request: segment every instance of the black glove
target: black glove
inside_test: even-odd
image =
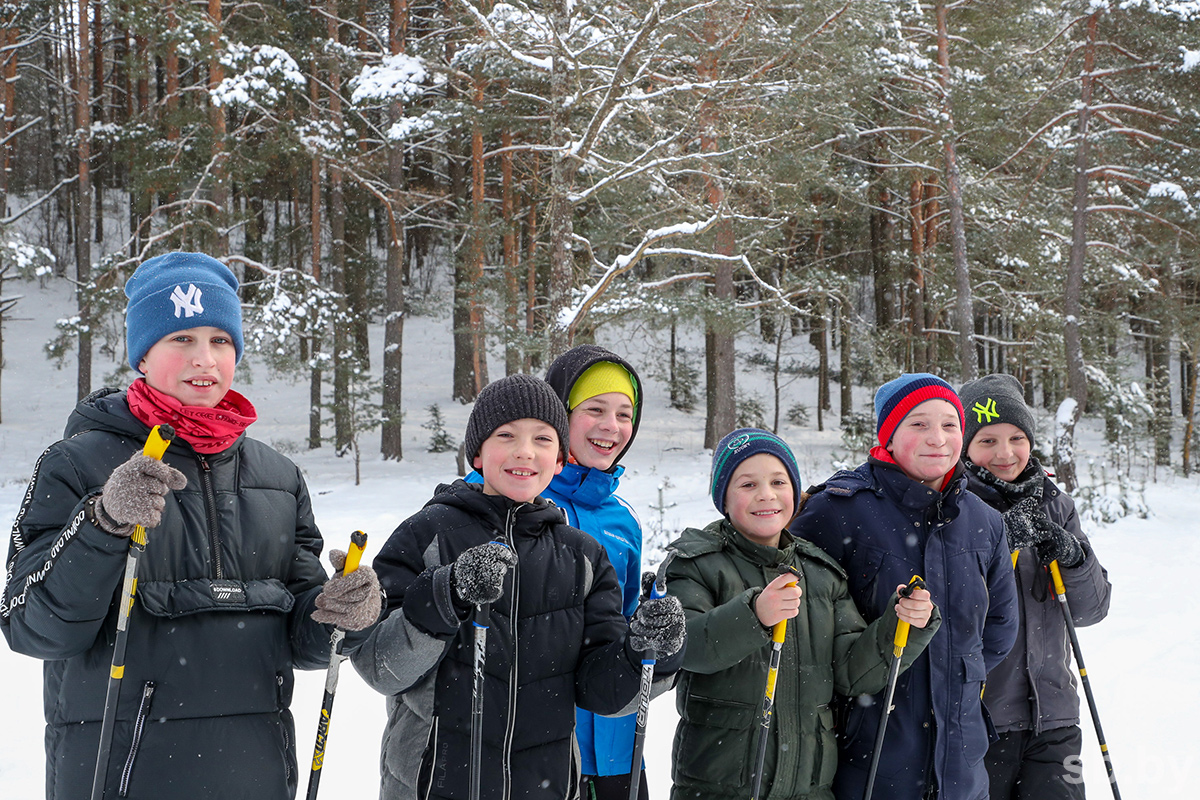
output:
[[[183,489],[187,483],[186,477],[179,471],[162,462],[141,453],[136,453],[112,472],[96,500],[96,522],[101,529],[115,536],[130,536],[136,524],[151,529],[160,523],[167,491]]]
[[[1040,502],[1036,497],[1025,497],[1003,513],[1010,552],[1032,546],[1040,541],[1042,534],[1035,529],[1033,519],[1034,513],[1041,513]]]
[[[1040,507],[1031,519],[1038,538],[1035,547],[1040,560],[1045,566],[1057,560],[1061,567],[1070,568],[1078,566],[1084,559],[1085,555],[1081,544],[1076,537],[1054,522],[1053,523]]]
[[[490,542],[469,549],[460,554],[452,566],[450,580],[459,598],[467,604],[476,605],[494,602],[502,595],[505,576],[508,570],[517,563],[517,558],[509,548],[498,542]]]
[[[382,606],[382,595],[379,581],[375,572],[370,566],[361,565],[347,576],[342,573],[345,563],[346,553],[340,550],[332,550],[329,555],[330,562],[337,571],[334,577],[327,581],[315,601],[317,608],[311,615],[316,622],[333,625],[345,631],[360,631],[372,625],[379,617]]]
[[[672,596],[641,600],[630,622],[630,643],[634,649],[642,651],[653,650],[657,657],[670,657],[681,649],[684,642],[686,626],[686,619],[679,598]]]

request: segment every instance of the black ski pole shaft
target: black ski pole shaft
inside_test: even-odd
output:
[[[324,692],[307,791],[306,800],[315,800],[318,791],[328,739],[332,711],[339,678],[340,665],[344,658],[342,654],[345,634],[343,630],[335,628],[330,639],[330,658],[327,670]],[[351,541],[342,572],[344,576],[355,571],[358,567],[367,542],[367,535],[362,531],[355,531],[351,536]]]
[[[752,789],[751,800],[757,800],[760,794],[771,720],[773,713],[774,697],[781,658],[781,653],[786,634],[787,620],[783,619],[772,627],[772,643],[763,703],[760,713],[760,725],[755,763],[752,779]],[[783,573],[789,572],[798,577],[798,571],[782,564],[778,569]]]
[[[140,557],[144,552],[147,542],[146,529],[138,524],[130,538],[130,545],[125,567],[113,654],[107,688],[91,796],[92,800],[101,800],[104,794],[116,717],[121,681],[124,673],[129,621],[136,588],[136,577]],[[175,433],[171,425],[154,425],[143,447],[143,454],[160,461]]]
[[[483,738],[484,671],[486,660],[486,648],[490,609],[490,603],[483,603],[476,606],[473,619],[474,637],[473,682],[472,692],[469,785],[469,800],[479,800],[480,792]]]
[[[652,648],[644,651],[641,663],[641,681],[639,693],[639,701],[635,725],[635,739],[630,771],[631,776],[629,800],[635,800],[639,797],[641,765],[645,745],[648,710],[651,697],[654,673],[657,657],[656,653]],[[675,554],[669,552],[659,567],[657,574],[647,572],[643,577],[644,597],[651,599],[662,598],[666,593],[666,569]]]
[[[893,641],[893,650],[881,717],[872,752],[864,794],[864,800],[871,800],[885,736],[901,665],[901,658],[906,645],[911,624],[898,619]],[[910,596],[915,589],[926,587],[920,576],[913,576],[909,583],[899,594],[904,597]]]
[[[1121,800],[1120,794],[1105,736],[1101,724],[1091,684],[1083,658],[1075,626],[1066,593],[1066,589],[1058,562],[1054,560],[1049,566],[1055,590],[1064,618],[1077,667],[1103,758],[1110,786],[1115,800]]]

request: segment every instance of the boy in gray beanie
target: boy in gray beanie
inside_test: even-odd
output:
[[[577,789],[573,773],[575,706],[603,715],[629,713],[637,696],[643,650],[652,649],[660,656],[656,668],[661,690],[669,686],[682,658],[685,618],[676,598],[644,600],[628,623],[623,615],[619,582],[600,542],[566,523],[561,509],[539,496],[565,461],[568,427],[566,407],[548,384],[529,375],[512,375],[488,385],[479,395],[466,428],[465,451],[483,482],[441,485],[423,509],[399,525],[373,562],[387,593],[387,616],[353,657],[354,666],[371,686],[388,697],[388,724],[381,761],[381,797],[462,798],[469,793],[474,634],[467,622],[474,609],[489,604],[483,695],[483,754],[479,781],[486,800],[512,796],[568,797]]]
[[[1013,552],[1021,632],[1009,656],[988,674],[987,704],[1000,738],[988,748],[985,760],[993,800],[1017,800],[1028,797],[1075,800],[1084,798],[1083,784],[1069,764],[1077,765],[1082,745],[1075,674],[1070,666],[1068,633],[1058,602],[1049,589],[1048,564],[1058,562],[1077,627],[1097,623],[1108,613],[1111,589],[1106,573],[1083,532],[1072,499],[1056,486],[1031,452],[1036,441],[1033,414],[1024,401],[1021,382],[1009,374],[992,374],[964,384],[960,392],[966,414],[963,462],[970,490],[1003,515],[1009,547]]]

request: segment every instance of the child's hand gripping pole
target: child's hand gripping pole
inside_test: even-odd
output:
[[[1050,563],[1049,568],[1053,582],[1054,590],[1063,614],[1078,671],[1080,676],[1105,765],[1108,778],[1115,800],[1120,800],[1120,795],[1104,733],[1102,729],[1093,692],[1083,658],[1072,614],[1067,598],[1065,585],[1058,562],[1055,560]]]
[[[770,725],[773,712],[773,702],[781,658],[782,647],[786,636],[787,620],[783,619],[772,627],[772,646],[762,708],[760,714],[760,727],[756,758],[752,781],[753,785],[751,800],[757,800],[760,794]],[[800,573],[794,568],[787,565],[778,565],[779,574],[790,574],[799,579]],[[793,580],[786,585],[795,585],[797,581]]]
[[[330,720],[338,682],[345,634],[340,628],[335,628],[330,639],[330,659],[327,671],[323,700],[318,726],[307,792],[305,800],[316,800],[328,738]],[[343,576],[353,573],[358,567],[367,542],[367,535],[361,531],[355,531],[352,535],[342,571]]]
[[[630,771],[630,789],[629,800],[637,800],[639,795],[641,767],[645,744],[649,703],[651,699],[654,671],[658,655],[652,648],[644,651],[641,663],[641,678],[638,707],[635,725],[635,739]],[[656,572],[645,572],[642,579],[642,599],[656,599],[666,596],[666,573],[668,565],[675,557],[675,553],[669,551]]]
[[[910,623],[898,619],[893,639],[893,650],[889,674],[880,721],[873,749],[863,800],[870,800],[881,755],[887,724],[892,707],[892,703],[900,669],[902,655],[909,635]],[[899,591],[900,597],[909,597],[917,589],[927,588],[921,577],[914,575],[908,584]]]
[[[139,560],[147,545],[147,535],[144,526],[138,524],[130,538],[130,545],[125,568],[117,625],[115,643],[108,684],[91,796],[92,800],[101,800],[107,780],[108,766],[121,680],[123,676],[128,634],[127,630],[136,588],[136,577]],[[162,424],[153,427],[143,447],[143,454],[160,461],[176,432],[170,425]]]

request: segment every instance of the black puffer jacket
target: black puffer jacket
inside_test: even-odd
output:
[[[370,685],[388,696],[388,725],[383,738],[381,798],[467,798],[473,663],[473,628],[454,607],[448,567],[465,549],[503,537],[516,555],[519,563],[507,573],[503,595],[491,607],[487,640],[483,721],[482,793],[487,800],[532,797],[560,800],[577,797],[579,765],[572,744],[575,706],[606,715],[620,712],[634,699],[639,686],[640,654],[628,646],[618,581],[600,543],[564,522],[562,510],[542,499],[519,505],[505,497],[485,495],[478,486],[459,481],[439,488],[425,508],[399,525],[373,563],[388,596],[388,614],[353,656],[354,666]]]
[[[317,668],[327,664],[329,630],[308,617],[326,575],[318,559],[322,546],[304,481],[293,463],[262,443],[242,436],[226,451],[201,457],[182,439],[172,443],[163,459],[188,477],[187,488],[169,494],[161,525],[151,530],[140,562],[105,797],[214,797],[271,800],[294,797],[297,780],[294,728],[289,710],[295,668]],[[64,438],[40,457],[13,530],[2,610],[2,629],[12,649],[44,660],[48,799],[77,800],[90,794],[114,641],[117,601],[130,540],[108,535],[85,520],[84,500],[99,492],[112,470],[142,448],[149,430],[130,413],[124,393],[105,390],[83,400],[69,419]]]

